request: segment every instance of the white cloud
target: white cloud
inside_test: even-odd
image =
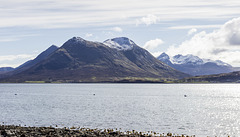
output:
[[[174,30],[183,29],[192,29],[193,28],[198,29],[202,29],[215,28],[219,28],[223,25],[216,24],[214,25],[194,25],[182,26],[178,26],[168,27],[168,29],[176,29]]]
[[[197,32],[197,29],[195,28],[193,28],[188,31],[188,35],[191,35]]]
[[[122,32],[123,31],[122,28],[118,27],[114,27],[110,29],[113,31],[118,32]]]
[[[19,59],[32,59],[37,55],[24,54],[21,54],[17,55],[10,55],[0,56],[0,62],[3,61],[11,61]]]
[[[151,52],[152,55],[157,58],[157,57],[163,53],[164,52],[158,51],[156,52]]]
[[[19,64],[0,64],[0,68],[3,67],[11,67],[15,68],[21,65],[21,63],[17,63]]]
[[[94,35],[90,33],[86,33],[88,34],[85,34],[85,37],[89,38],[87,37],[92,37]]]
[[[156,38],[156,39],[148,41],[147,41],[143,47],[144,48],[150,51],[155,49],[159,46],[164,43],[164,41],[158,38]]]
[[[161,19],[155,15],[150,14],[145,17],[140,18],[142,19],[138,19],[136,25],[142,24],[146,24],[148,26],[152,24],[155,24]]]
[[[170,47],[167,52],[170,55],[182,54],[186,55],[187,54],[191,54],[196,55],[202,58],[207,58],[215,60],[221,60],[226,62],[235,66],[240,66],[240,57],[239,59],[240,51],[240,18],[236,18],[227,22],[223,25],[222,25],[220,29],[214,30],[214,31],[210,33],[206,33],[205,31],[200,32],[196,34],[189,40],[182,42],[182,44],[177,47],[175,46],[170,46]]]
[[[43,28],[68,28],[92,26],[120,25],[129,24],[136,25],[136,19],[139,19],[139,23],[148,25],[156,23],[161,17],[161,21],[170,21],[182,19],[225,19],[234,17],[240,13],[239,9],[240,1],[234,0],[219,0],[217,1],[195,0],[194,3],[187,0],[175,1],[177,0],[167,0],[169,1],[161,0],[133,0],[133,2],[129,2],[129,0],[121,0],[120,5],[118,0],[91,0],[89,1],[75,0],[14,0],[1,1],[1,5],[0,12],[0,27],[14,27],[19,26]],[[142,17],[146,15],[149,16]]]
[[[27,61],[33,59],[38,55],[36,54],[19,54],[17,55],[4,55],[0,56],[0,67],[17,67]]]
[[[11,42],[21,40],[22,38],[29,37],[38,36],[38,34],[20,34],[22,35],[13,34],[3,33],[5,34],[1,34],[0,37],[0,42]]]
[[[9,42],[21,40],[18,38],[0,38],[0,42]]]

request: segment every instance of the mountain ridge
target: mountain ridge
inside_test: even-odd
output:
[[[215,74],[232,72],[235,69],[230,65],[228,64],[219,60],[214,61],[209,59],[202,59],[197,56],[196,56],[189,54],[184,56],[180,54],[176,55],[172,57],[169,57],[166,53],[162,53],[161,55],[157,57],[159,60],[180,71],[190,74],[194,76],[201,75],[208,75]]]
[[[28,69],[37,64],[46,58],[52,53],[56,50],[58,49],[58,47],[54,45],[51,46],[42,52],[35,58],[33,60],[29,60],[25,62],[19,66],[15,68],[11,69],[11,71],[9,71],[1,75],[0,78],[3,78],[18,74],[19,73],[20,73]]]
[[[124,41],[118,41],[115,39],[110,39],[118,44],[118,45],[126,47],[126,41],[130,41],[132,45],[128,46],[133,48],[127,50],[123,50],[123,48],[120,50],[114,47],[115,45],[110,46],[103,43],[97,42],[88,41],[83,39],[79,37],[73,37],[67,41],[59,48],[50,55],[44,60],[28,69],[16,75],[9,78],[5,79],[5,81],[19,82],[30,81],[55,81],[66,82],[70,81],[75,82],[112,82],[130,78],[135,78],[172,79],[176,79],[190,76],[190,75],[177,71],[153,57],[149,52],[143,49],[127,38],[123,37]]]

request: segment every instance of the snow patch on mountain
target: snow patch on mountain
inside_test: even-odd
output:
[[[109,39],[103,42],[105,45],[111,48],[114,48],[118,50],[132,50],[133,48],[136,44],[131,40],[125,37],[119,37],[117,38]]]
[[[218,65],[223,66],[231,66],[231,65],[224,62],[220,60],[215,60],[217,61],[213,61]]]
[[[171,57],[170,56],[170,61],[174,64],[187,64],[200,65],[204,64],[203,60],[196,56],[192,56],[194,55],[189,54],[185,56],[178,54],[178,55]]]
[[[191,55],[192,54],[184,55],[179,54],[174,56],[169,56],[165,53],[162,53],[158,58],[159,60],[180,71],[194,76],[203,75],[217,74],[224,73],[228,73],[233,71],[233,67],[230,65],[226,63],[219,60],[214,61],[209,59],[202,59],[197,56]]]
[[[219,66],[227,66],[231,67],[231,65],[224,62],[220,60],[215,60],[215,61],[208,59],[203,59],[204,63],[204,64],[209,62],[210,63],[214,63],[218,65]]]
[[[170,56],[165,53],[163,53],[157,58],[162,61],[169,60],[172,64],[176,64],[181,65],[181,64],[188,65],[186,64],[191,65],[203,65],[207,63],[213,63],[219,66],[227,66],[231,67],[232,66],[220,60],[217,60],[213,61],[215,60],[206,59],[202,59],[197,56],[195,56],[190,54],[184,55],[186,56],[179,54],[174,56]]]
[[[85,41],[87,41],[80,37],[74,37],[70,39],[66,42],[75,43],[81,43]]]

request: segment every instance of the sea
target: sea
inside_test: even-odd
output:
[[[33,126],[73,127],[107,129],[109,128],[124,131],[129,131],[133,130],[137,131],[146,132],[151,131],[159,133],[167,133],[203,136],[240,136],[240,84],[0,84],[0,124],[10,125]]]

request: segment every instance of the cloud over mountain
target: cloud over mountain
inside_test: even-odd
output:
[[[33,54],[20,54],[16,55],[4,55],[0,56],[0,67],[7,67],[9,66],[16,67],[21,64],[14,64],[14,62],[11,66],[10,63],[12,63],[14,61],[18,60],[27,59],[28,59],[28,60],[33,58],[37,55]]]
[[[150,51],[156,48],[162,44],[164,43],[164,41],[158,38],[155,38],[157,39],[147,41],[143,47],[144,48]]]
[[[188,54],[192,54],[198,56],[202,58],[207,58],[215,60],[219,60],[218,59],[233,65],[234,66],[240,66],[239,56],[240,52],[240,18],[235,18],[231,20],[222,25],[220,29],[215,30],[212,32],[208,33],[204,31],[200,32],[196,34],[189,40],[183,42],[178,46],[172,46],[168,49],[167,53],[171,55],[181,54],[185,55]]]

